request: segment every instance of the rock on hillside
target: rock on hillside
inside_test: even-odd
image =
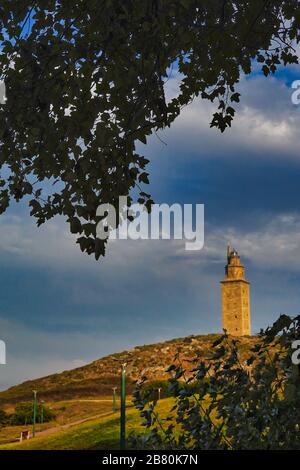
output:
[[[104,395],[111,395],[112,387],[119,386],[119,375],[122,362],[127,364],[128,389],[132,389],[135,381],[146,375],[149,380],[165,380],[169,378],[169,374],[165,372],[166,368],[173,363],[176,353],[180,352],[180,359],[185,368],[189,369],[193,366],[189,361],[197,356],[203,361],[212,354],[212,343],[219,337],[218,333],[209,335],[189,336],[149,345],[137,346],[133,349],[110,355],[94,361],[87,365],[78,368],[47,376],[39,379],[27,381],[19,385],[14,386],[0,393],[0,404],[7,403],[13,403],[20,401],[32,400],[32,390],[37,389],[40,399],[56,400]],[[248,356],[250,347],[257,341],[257,337],[240,337],[240,349],[242,356]]]

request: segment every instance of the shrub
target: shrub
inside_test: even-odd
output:
[[[26,402],[24,403],[20,403],[16,405],[15,411],[11,417],[11,425],[22,425],[33,424],[33,402]],[[43,422],[48,422],[55,418],[55,414],[49,408],[44,405],[38,404],[37,409],[36,422],[39,423],[41,422],[42,410],[43,412]]]
[[[171,396],[170,394],[169,387],[169,382],[166,380],[155,380],[145,383],[142,391],[143,397],[149,401],[157,400],[159,396],[158,388],[159,389],[160,387],[160,396],[161,398],[165,398]]]
[[[7,414],[4,410],[0,409],[0,427],[7,425],[9,420],[9,416]]]

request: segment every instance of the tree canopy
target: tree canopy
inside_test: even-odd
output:
[[[276,72],[279,65],[297,63],[297,56],[293,47],[299,40],[300,11],[297,0],[100,0],[44,0],[15,2],[3,0],[0,7],[0,70],[6,86],[6,103],[0,106],[0,155],[1,173],[0,211],[4,213],[12,199],[19,200],[28,196],[32,214],[39,225],[57,215],[65,216],[82,250],[98,258],[105,253],[105,242],[96,237],[97,207],[102,203],[117,204],[119,195],[128,195],[129,205],[132,200],[132,189],[137,188],[140,200],[149,210],[152,202],[143,185],[148,183],[147,159],[135,149],[139,141],[145,144],[152,133],[171,125],[183,108],[198,96],[217,103],[210,125],[223,131],[230,126],[235,113],[234,105],[241,98],[236,88],[242,73],[250,74],[258,62],[265,76]],[[164,95],[171,67],[178,69],[181,90],[169,102]]]

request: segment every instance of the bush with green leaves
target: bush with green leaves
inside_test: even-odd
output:
[[[151,381],[147,381],[144,386],[142,391],[141,392],[143,396],[143,398],[148,400],[149,401],[158,399],[159,395],[158,389],[160,389],[160,396],[161,398],[165,398],[171,396],[171,393],[169,389],[169,384],[167,380],[153,380]]]
[[[20,403],[16,405],[14,413],[11,415],[10,422],[13,425],[24,425],[33,424],[33,403],[29,402],[23,402],[25,403]],[[43,417],[43,422],[48,422],[54,419],[55,415],[52,410],[48,407],[39,403],[37,406],[36,422],[39,423],[41,422],[41,418]]]
[[[8,424],[9,418],[8,414],[2,409],[0,409],[0,427],[4,426]]]
[[[140,410],[144,425],[147,430],[144,434],[131,436],[131,444],[135,447],[143,448],[192,449],[300,449],[300,368],[292,360],[294,340],[300,339],[300,315],[293,319],[283,314],[273,325],[260,334],[256,345],[251,348],[251,354],[246,361],[241,361],[239,351],[239,339],[223,334],[213,344],[215,352],[206,362],[195,359],[193,371],[185,371],[178,359],[168,370],[172,376],[169,380],[169,389],[174,399],[174,405],[168,417],[162,419],[156,409],[156,402],[149,402],[141,393],[144,386],[144,379],[138,384],[134,393],[135,406]],[[190,385],[196,387],[192,391]]]

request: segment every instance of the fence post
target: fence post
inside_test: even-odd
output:
[[[35,390],[33,390],[34,398],[33,415],[33,437],[35,437],[36,429],[36,424],[37,406],[37,391]]]
[[[113,387],[112,391],[113,389],[113,413],[115,413],[117,409],[116,400],[116,393],[117,387]]]

